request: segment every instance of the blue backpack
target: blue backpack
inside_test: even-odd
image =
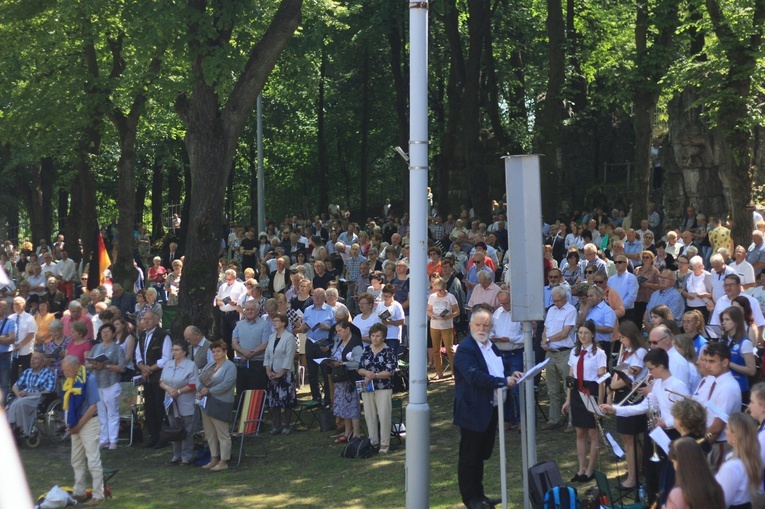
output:
[[[543,509],[580,509],[580,506],[576,489],[572,487],[560,486],[552,488],[545,493]]]

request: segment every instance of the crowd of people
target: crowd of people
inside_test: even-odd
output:
[[[164,255],[152,258],[145,228],[136,232],[137,265],[148,267],[131,290],[109,282],[88,292],[84,272],[68,258],[63,237],[18,250],[7,241],[0,260],[13,281],[0,289],[0,387],[19,396],[16,401],[50,388],[38,380],[44,370],[61,377],[75,362],[88,373],[79,383],[95,383],[99,448],[116,449],[120,384],[140,376],[144,386],[146,447],[159,447],[163,418],[187,429],[187,437],[203,427],[213,456],[205,468],[213,472],[227,469],[231,451],[228,421],[241,393],[262,388],[271,414],[271,435],[291,433],[300,365],[306,370],[312,398],[333,411],[337,419],[336,443],[344,443],[361,434],[361,399],[369,437],[381,455],[389,451],[392,388],[399,358],[407,355],[410,298],[427,301],[428,359],[432,382],[456,380],[456,407],[479,395],[459,386],[477,383],[463,371],[481,354],[491,375],[488,388],[504,384],[511,388],[504,418],[508,430],[520,425],[517,378],[523,367],[523,336],[520,323],[512,321],[507,228],[502,206],[497,202],[488,221],[472,217],[470,209],[442,218],[435,210],[429,219],[427,274],[409,273],[409,217],[390,214],[358,225],[341,208],[312,218],[290,217],[259,232],[232,224],[222,243],[219,284],[213,306],[220,336],[215,342],[193,324],[177,339],[162,326],[163,309],[176,304],[184,258],[173,241]],[[607,415],[615,413],[629,472],[619,487],[634,490],[644,478],[649,498],[674,507],[690,507],[687,491],[693,482],[677,468],[693,456],[684,440],[674,441],[669,457],[660,450],[661,463],[650,462],[654,446],[646,431],[659,426],[673,439],[688,434],[699,440],[724,491],[732,468],[751,470],[751,465],[762,465],[759,447],[749,447],[747,432],[764,439],[749,417],[738,418],[742,403],[753,409],[765,386],[756,386],[765,320],[765,222],[760,217],[749,244],[735,245],[722,219],[698,214],[691,208],[680,224],[661,227],[661,216],[651,207],[647,219],[632,223],[631,213],[594,211],[542,225],[545,320],[536,324],[534,347],[537,361],[551,358],[545,374],[550,413],[541,430],[575,432],[578,468],[571,482],[592,480],[599,445],[598,421],[585,407],[584,396],[591,395]],[[493,418],[457,417],[464,443],[487,445],[486,428]],[[706,425],[704,432],[672,414],[685,397],[700,404]],[[491,507],[474,479],[459,481],[467,507]],[[171,464],[190,465],[193,445],[188,438],[174,443]],[[757,490],[723,494],[728,505],[751,502]],[[18,406],[13,421],[23,435],[32,405]],[[427,295],[410,295],[410,277],[428,277]],[[474,358],[459,357],[460,347],[475,339]],[[461,463],[460,472],[472,471],[480,458],[473,456]]]

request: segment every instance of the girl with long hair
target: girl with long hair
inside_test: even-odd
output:
[[[618,338],[622,345],[617,364],[622,365],[626,364],[625,373],[633,383],[643,378],[647,372],[643,359],[647,353],[648,347],[646,340],[637,328],[634,322],[626,320],[619,324],[619,331]],[[617,431],[621,434],[626,456],[628,475],[626,480],[619,485],[619,489],[633,489],[637,483],[639,474],[637,467],[640,463],[636,456],[640,454],[636,444],[636,435],[647,431],[647,423],[645,414],[634,416],[616,418]],[[617,376],[613,376],[610,387],[615,392],[614,398],[617,403],[623,400],[631,390],[631,384]]]
[[[746,507],[752,508],[751,502],[763,483],[763,466],[760,454],[760,444],[757,437],[757,426],[752,417],[743,413],[735,413],[730,415],[726,430],[728,444],[732,446],[733,451],[729,457],[721,466],[715,478],[722,487],[725,499],[725,507],[731,508]]]
[[[720,509],[725,507],[725,500],[722,488],[713,475],[705,456],[696,441],[689,437],[683,437],[671,443],[670,447],[669,458],[676,472],[675,484],[668,496],[664,509]]]
[[[570,376],[573,380],[573,387],[569,387],[567,391],[567,398],[562,408],[562,413],[566,414],[570,407],[572,414],[572,423],[576,431],[578,464],[579,468],[577,474],[572,477],[571,482],[588,482],[594,478],[595,461],[598,455],[598,434],[594,414],[588,412],[579,392],[596,396],[599,405],[604,403],[605,389],[604,383],[598,384],[596,380],[605,374],[607,361],[605,352],[599,348],[595,336],[595,323],[591,320],[586,320],[578,330],[575,345],[569,356]],[[587,438],[590,442],[590,457],[587,463]]]
[[[720,342],[726,344],[731,350],[730,370],[742,390],[742,403],[749,404],[749,382],[748,378],[756,373],[756,366],[753,352],[754,348],[751,340],[747,337],[743,310],[739,307],[731,306],[720,313],[720,321],[723,332]]]

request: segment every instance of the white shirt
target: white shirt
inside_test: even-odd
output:
[[[724,281],[725,275],[731,274],[735,274],[735,271],[729,266],[725,265],[723,269],[722,273],[718,274],[713,268],[710,272],[712,277],[712,295],[714,300],[716,301],[725,296],[724,286]]]
[[[744,260],[739,264],[734,261],[730,266],[740,278],[743,286],[748,284],[755,283],[755,273],[753,267],[750,263]]]
[[[765,318],[759,304],[759,302],[750,295],[743,292],[739,294],[749,300],[752,311],[752,318],[759,329],[765,326]],[[723,295],[720,299],[716,301],[715,308],[710,317],[709,324],[712,325],[720,325],[720,313],[732,305],[732,301],[727,295]]]
[[[56,263],[55,265],[52,261],[50,264],[41,264],[41,274],[47,277],[55,277],[59,275],[59,270]]]
[[[236,304],[241,296],[247,292],[245,285],[236,279],[230,286],[226,281],[219,288],[215,299],[225,299],[226,297],[230,298],[230,302],[221,306],[220,307],[221,312],[226,312],[235,311],[236,307]]]
[[[403,308],[399,302],[393,300],[391,306],[386,306],[384,302],[380,302],[376,307],[375,312],[378,316],[386,311],[389,311],[391,315],[388,320],[396,321],[405,320],[405,315]],[[389,325],[391,326],[387,326],[387,332],[386,339],[401,339],[401,334],[402,326]]]
[[[647,373],[647,369],[643,360],[647,352],[646,348],[638,348],[634,353],[625,348],[621,357],[617,360],[617,365],[626,364],[627,368],[624,372],[633,382],[642,379]],[[639,368],[634,376],[629,372],[632,367]]]
[[[626,311],[634,308],[634,303],[636,299],[639,288],[639,284],[635,275],[626,271],[622,274],[616,274],[608,278],[608,286],[617,291],[621,297]]]
[[[488,369],[489,375],[500,378],[505,378],[503,360],[492,350],[492,344],[489,340],[485,344],[478,341],[473,338],[476,342],[482,354]],[[495,391],[493,391],[492,399],[494,407],[498,404]],[[507,396],[507,390],[503,394],[503,400],[504,402]]]
[[[600,368],[605,368],[607,363],[605,352],[599,348],[596,349],[596,353],[593,355],[591,351],[593,345],[590,345],[585,354],[583,374],[583,381],[596,381],[599,377],[598,372]],[[577,378],[577,366],[579,358],[575,349],[571,349],[569,356],[568,364],[572,369],[574,378]]]
[[[699,402],[706,408],[706,404],[709,400],[723,411],[729,415],[741,411],[741,390],[738,383],[730,371],[729,371],[715,378],[711,375],[706,376],[701,382],[698,388],[693,395],[693,399]],[[707,418],[706,423],[708,429],[712,424],[716,417],[712,411],[707,410]],[[722,442],[727,441],[725,430],[724,428],[717,441]]]
[[[172,358],[171,347],[172,349],[172,343],[170,335],[166,335],[163,342],[162,349],[162,354],[161,358],[157,360],[157,364],[160,369],[162,369],[166,363],[170,362]],[[147,333],[143,341],[144,346],[143,350],[147,350],[154,333],[159,329],[156,327]],[[142,356],[142,350],[139,345],[135,350],[135,355],[136,365],[145,361]]]
[[[738,458],[728,458],[721,466],[715,477],[717,481],[723,489],[726,507],[743,504],[753,501],[748,488],[748,476],[742,460]]]
[[[691,272],[686,281],[686,291],[690,293],[702,294],[703,293],[711,293],[708,288],[708,284],[712,283],[713,276],[708,271],[703,271],[701,275],[697,276]],[[688,298],[686,302],[687,306],[696,308],[705,306],[704,300],[700,298],[695,297],[693,298]]]
[[[75,280],[77,276],[77,270],[76,266],[74,262],[70,257],[65,260],[60,260],[56,265],[59,273],[61,277],[64,282],[70,282]]]
[[[495,344],[500,351],[510,351],[518,349],[522,349],[524,345],[524,341],[521,322],[516,322],[512,320],[511,311],[507,311],[501,306],[493,312],[493,327],[491,333],[492,337],[504,338],[505,337],[509,338],[510,342],[496,342]]]
[[[24,311],[19,316],[18,328],[16,331],[16,336],[15,345],[18,347],[27,336],[29,333],[36,334],[37,332],[37,325],[35,319],[28,313]],[[32,354],[35,343],[34,338],[18,351],[18,355],[24,356]],[[17,313],[13,313],[8,318],[10,322],[16,324]]]
[[[671,412],[674,403],[683,398],[664,389],[668,389],[677,393],[685,395],[689,395],[688,387],[683,382],[673,375],[665,380],[657,379],[653,381],[651,392],[641,401],[635,405],[628,406],[616,407],[616,415],[620,417],[629,417],[644,414],[649,411],[650,405],[658,405],[661,417],[664,421],[666,425],[666,429],[674,429],[674,419]]]
[[[376,323],[380,323],[380,319],[374,309],[367,319],[364,319],[361,313],[360,313],[353,318],[353,324],[357,326],[360,330],[362,339],[369,337],[369,328]]]
[[[669,359],[669,366],[668,368],[672,375],[680,380],[686,387],[690,387],[691,383],[690,384],[691,375],[688,362],[673,346],[667,352]]]
[[[562,331],[567,326],[572,326],[567,337],[561,340],[550,343],[550,349],[554,351],[561,348],[572,348],[574,345],[574,340],[576,328],[577,314],[576,308],[568,301],[565,305],[560,308],[554,305],[548,309],[544,324],[546,337],[548,338]]]
[[[43,273],[39,275],[32,275],[27,278],[27,282],[28,282],[31,288],[40,286],[43,288],[40,290],[36,290],[32,291],[30,290],[29,294],[41,296],[44,295],[47,283],[47,279]]]

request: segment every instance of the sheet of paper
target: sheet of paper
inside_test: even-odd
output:
[[[164,407],[166,412],[171,405],[173,401],[173,398],[171,397],[166,397],[164,400]]]
[[[712,412],[715,416],[719,418],[727,424],[729,416],[725,411],[715,404],[710,401],[709,400],[706,404],[707,409]]]
[[[669,454],[669,449],[671,440],[664,430],[660,427],[653,428],[655,429],[648,434],[660,448],[667,454]]]
[[[315,363],[319,364],[319,365],[324,361],[328,359],[328,358],[324,357],[326,358],[317,358],[313,359]]]
[[[599,416],[603,416],[604,415],[600,410],[595,397],[587,394],[580,391],[579,393],[582,400],[586,408],[589,412]]]
[[[610,378],[611,376],[611,374],[607,372],[606,373],[595,381],[599,384],[600,384],[604,382]]]
[[[531,378],[531,379],[539,373],[551,362],[552,358],[548,358],[536,365],[525,373],[525,375],[520,378],[518,382],[519,383],[523,382]]]
[[[606,433],[606,438],[611,446],[614,453],[617,457],[621,459],[625,456],[624,452],[616,441],[610,433]]]

